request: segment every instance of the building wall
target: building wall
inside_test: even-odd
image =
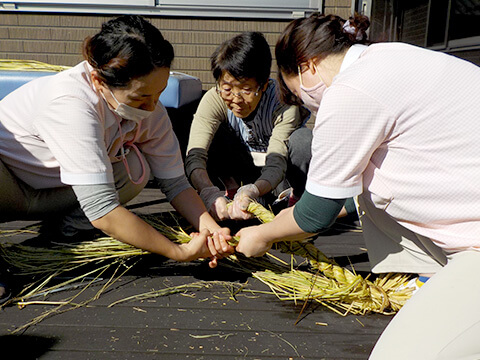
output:
[[[420,46],[425,46],[426,42],[427,25],[428,17],[428,1],[423,0],[417,2],[416,6],[412,7],[405,8],[403,14],[403,20],[401,36],[401,40],[405,42]]]
[[[324,13],[327,14],[334,14],[338,15],[343,18],[346,19],[351,15],[352,9],[352,1],[350,0],[324,0]]]
[[[451,51],[449,52],[450,54],[461,58],[471,62],[479,66],[480,66],[480,50],[465,50],[463,51]]]
[[[429,0],[375,0],[371,18],[370,39],[375,42],[384,41],[399,41],[423,47],[428,43],[427,38],[433,34],[428,34]],[[466,60],[480,66],[480,42],[471,46],[464,48],[436,47],[436,51],[442,51]],[[443,36],[444,28],[433,28]],[[442,19],[435,18],[434,20],[441,21]]]
[[[97,32],[103,22],[111,18],[106,16],[94,15],[0,12],[0,58],[6,59],[35,60],[51,64],[73,66],[82,60],[81,49],[83,39]],[[171,42],[175,50],[175,59],[171,70],[187,73],[197,77],[202,81],[204,89],[210,88],[213,84],[213,78],[210,72],[209,57],[221,42],[243,31],[260,31],[264,34],[274,54],[274,46],[278,37],[290,20],[273,21],[267,20],[188,18],[158,17],[145,17],[161,30],[166,39]],[[351,7],[351,0],[325,0],[325,13],[335,13],[345,18],[349,16]],[[277,73],[274,65],[272,77]]]

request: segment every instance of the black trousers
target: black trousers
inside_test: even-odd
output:
[[[253,159],[247,146],[242,143],[228,124],[222,124],[217,131],[208,152],[207,169],[210,178],[215,185],[223,189],[222,179],[230,177],[234,178],[238,185],[243,185],[253,183],[261,176],[261,167],[255,166]],[[287,169],[285,179],[271,192],[275,197],[282,191],[291,186],[294,190],[295,196],[301,196],[304,190],[311,156],[311,149],[312,133],[310,129],[303,127],[294,131],[290,137],[287,144],[289,154],[287,162]]]

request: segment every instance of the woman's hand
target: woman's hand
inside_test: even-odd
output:
[[[217,221],[222,221],[226,220],[230,218],[229,215],[227,207],[228,202],[229,202],[223,195],[218,197],[217,197],[209,209],[208,209],[211,216]]]
[[[200,258],[207,258],[212,257],[208,246],[208,242],[207,238],[210,234],[208,230],[205,229],[200,232],[195,232],[190,234],[191,240],[187,243],[182,244],[178,246],[179,254],[175,260],[188,262]]]
[[[228,201],[225,197],[225,192],[220,190],[217,186],[211,186],[202,189],[199,195],[205,205],[207,210],[214,219],[218,221],[222,221],[228,219],[229,215],[227,209],[227,205]]]
[[[260,229],[262,225],[257,226],[253,226],[244,228],[239,231],[236,235],[240,238],[237,246],[236,247],[236,251],[243,253],[246,257],[258,257],[262,256],[271,249],[273,242],[263,235]]]
[[[254,184],[248,184],[240,187],[234,197],[233,203],[228,207],[228,214],[231,219],[246,220],[252,218],[253,216],[252,214],[246,211],[249,205],[253,200],[257,199],[260,193],[258,187]]]
[[[217,244],[215,247],[218,252],[223,255],[223,257],[227,255],[232,254],[235,250],[233,246],[229,245],[229,241],[230,243],[232,239],[232,237],[230,234],[230,229],[225,227],[221,228],[220,228],[212,230],[212,234],[218,233],[219,239],[219,241],[214,242]]]
[[[211,234],[206,229],[199,233],[195,232],[190,234],[192,240],[188,243],[179,246],[183,246],[182,251],[188,251],[184,252],[185,260],[180,261],[190,261],[199,258],[210,258],[209,266],[213,268],[217,266],[217,260],[234,253],[234,248],[226,242],[231,239],[229,228],[223,228]]]
[[[208,265],[212,268],[217,267],[217,260],[218,260],[231,254],[234,252],[233,246],[229,245],[227,241],[231,240],[230,231],[228,228],[223,228],[218,231],[215,231],[214,233],[207,237],[208,245],[209,250],[211,254],[211,260]]]

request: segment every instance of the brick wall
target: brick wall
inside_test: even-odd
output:
[[[51,64],[73,66],[82,60],[81,47],[84,38],[97,32],[100,27],[110,17],[63,14],[36,14],[14,13],[0,13],[0,58],[9,59],[24,59],[41,61]],[[210,72],[209,58],[218,44],[242,31],[259,31],[263,32],[272,49],[280,33],[289,21],[228,20],[224,19],[217,20],[193,18],[189,19],[175,18],[145,17],[161,30],[166,39],[171,42],[175,50],[175,57],[172,70],[184,72],[200,78],[206,90],[213,84],[213,78]]]
[[[327,14],[334,14],[338,15],[343,18],[346,19],[351,15],[351,11],[352,1],[350,0],[324,0],[324,13]]]
[[[478,66],[480,66],[480,50],[465,50],[463,51],[453,51],[447,52],[450,54],[466,60],[469,61]]]
[[[428,1],[424,0],[419,0],[405,7],[403,13],[403,20],[401,37],[401,41],[409,43],[414,45],[421,46],[425,46],[426,41],[425,37],[427,32],[428,10]]]
[[[106,17],[93,17],[49,14],[5,13],[0,13],[0,57],[7,59],[24,59],[35,60],[57,65],[73,65],[81,61],[81,42],[85,37],[94,33]]]
[[[82,60],[81,51],[81,45],[84,38],[97,32],[103,22],[111,17],[96,15],[59,14],[0,12],[0,58],[7,59],[24,59],[41,61],[51,64],[73,66]],[[201,79],[204,89],[210,88],[213,84],[213,78],[210,71],[209,57],[221,42],[243,31],[259,31],[263,33],[271,46],[273,55],[274,46],[279,35],[290,20],[273,21],[269,20],[181,18],[163,17],[146,17],[150,21],[161,30],[166,39],[171,42],[175,50],[175,59],[172,66],[172,70],[188,73]],[[325,13],[336,13],[343,17],[348,17],[350,13],[351,0],[325,0]],[[274,64],[272,76],[276,76],[276,70]]]
[[[274,55],[274,46],[278,37],[289,21],[237,20],[222,19],[218,20],[204,19],[180,19],[150,18],[151,22],[160,29],[166,38],[173,44],[176,54],[173,66],[173,69],[187,73],[200,78],[204,85],[204,89],[211,87],[214,81],[210,69],[210,56],[219,44],[241,32],[246,31],[259,31],[263,33],[267,41],[271,47],[272,55]],[[276,72],[273,64],[274,76]]]

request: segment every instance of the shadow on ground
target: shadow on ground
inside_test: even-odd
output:
[[[26,335],[5,335],[0,337],[0,347],[4,355],[10,354],[11,358],[24,360],[37,359],[50,350],[53,346],[59,342],[59,338],[49,337],[45,337]]]

